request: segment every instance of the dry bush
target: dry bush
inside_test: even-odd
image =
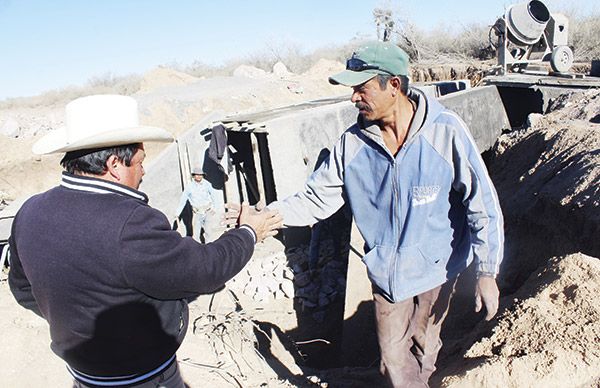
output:
[[[365,40],[357,37],[353,39],[347,44],[320,48],[306,54],[299,45],[295,44],[274,43],[268,44],[266,48],[252,53],[244,58],[233,60],[219,66],[205,64],[201,62],[195,62],[188,66],[182,66],[175,64],[167,65],[167,67],[198,77],[228,76],[240,65],[250,65],[270,73],[277,62],[281,62],[287,67],[290,72],[298,74],[302,73],[308,70],[320,59],[326,59],[344,62],[351,52]]]
[[[166,64],[165,67],[169,68],[200,78],[204,77],[208,78],[220,76],[228,76],[231,72],[228,66],[210,65],[196,59],[191,65],[184,66],[177,63]]]
[[[439,26],[432,31],[426,32],[420,30],[413,25],[406,25],[400,30],[395,30],[392,36],[397,38],[398,45],[408,53],[414,63],[426,62],[430,62],[434,61],[439,63],[460,62],[468,62],[475,59],[479,60],[490,59],[492,54],[488,40],[488,26],[478,24],[474,24],[469,26],[464,26],[462,30],[455,32],[450,31],[446,26]]]
[[[570,44],[573,48],[575,59],[577,61],[588,61],[594,59],[600,59],[600,15],[594,15],[572,20],[569,25],[570,30],[569,35]]]
[[[388,30],[389,40],[397,43],[399,47],[405,50],[414,64],[434,62],[440,63],[459,62],[469,61],[475,59],[490,59],[492,53],[488,38],[489,26],[481,24],[475,24],[460,26],[454,24],[450,26],[442,24],[429,31],[425,31],[419,28],[408,18],[394,18],[394,10],[377,8],[372,12],[377,26],[382,23],[380,15],[385,15],[385,23]],[[399,9],[395,14],[404,15],[410,14]]]
[[[298,74],[302,73],[308,70],[320,59],[329,59],[344,62],[348,56],[359,44],[355,38],[350,43],[343,45],[322,48],[306,53],[298,44],[269,44],[266,49],[254,53],[244,59],[233,62],[236,66],[243,64],[254,66],[268,72],[272,71],[273,65],[278,62],[282,62],[286,66],[290,72]]]
[[[116,76],[109,73],[104,75],[91,78],[84,86],[70,87],[48,91],[37,96],[29,97],[10,98],[0,102],[0,109],[25,108],[35,108],[44,106],[63,105],[67,102],[79,97],[96,94],[117,94],[130,95],[135,93],[140,89],[141,77],[138,75]]]

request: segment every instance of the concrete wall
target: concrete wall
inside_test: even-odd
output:
[[[265,122],[265,126],[268,131],[268,139],[274,178],[278,199],[282,199],[296,192],[302,188],[306,179],[313,171],[320,151],[324,148],[330,149],[337,140],[343,131],[356,121],[357,111],[352,104],[348,101],[305,110],[294,113]]]
[[[457,113],[464,120],[473,136],[478,147],[481,152],[485,151],[492,147],[503,130],[511,128],[505,109],[497,89],[495,86],[484,86],[470,89],[441,97],[439,100],[443,105]]]
[[[263,121],[267,134],[274,179],[278,198],[282,199],[302,189],[306,179],[313,171],[319,154],[323,148],[330,149],[343,131],[355,122],[358,112],[349,101],[315,106],[308,109],[295,110],[291,108],[283,115]],[[196,163],[201,164],[210,141],[210,129],[223,118],[222,112],[215,112],[206,117],[180,136],[175,143],[168,145],[146,168],[146,174],[139,190],[148,194],[152,206],[162,211],[172,221],[175,217],[175,210],[184,187],[190,182],[189,170]],[[441,97],[440,101],[449,108],[457,112],[467,123],[481,151],[490,148],[504,128],[510,127],[501,99],[495,86],[485,86],[466,90]],[[1,226],[2,238],[8,238],[13,217],[9,215]],[[229,200],[236,201],[236,195],[231,195]],[[230,181],[234,179],[230,173]]]
[[[260,121],[261,131],[267,133],[273,175],[278,199],[282,199],[302,189],[306,179],[313,171],[319,154],[323,148],[331,149],[343,131],[356,121],[357,111],[350,100],[306,109],[288,110],[286,114],[271,118],[265,116],[265,121]],[[459,114],[467,124],[481,152],[490,148],[504,129],[511,128],[499,94],[495,86],[486,86],[449,94],[440,98],[441,103]],[[230,179],[229,184],[237,187],[234,179]],[[232,196],[231,201],[238,201],[237,196]],[[234,192],[238,189],[232,189],[228,192]]]

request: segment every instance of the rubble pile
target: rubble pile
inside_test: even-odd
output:
[[[228,288],[236,293],[242,293],[257,302],[265,303],[286,298],[290,299],[295,297],[300,306],[305,309],[314,309],[313,318],[318,321],[322,321],[325,309],[332,303],[343,299],[346,285],[346,277],[347,265],[343,261],[334,259],[334,252],[332,240],[327,240],[320,244],[319,259],[316,269],[311,272],[308,263],[309,245],[290,248],[286,251],[275,253],[265,257],[254,257],[246,267],[227,284]]]
[[[7,114],[3,114],[0,118],[0,134],[9,138],[17,138],[30,137],[59,127],[64,124],[63,112],[57,108],[54,109],[45,107],[36,109],[26,108],[16,109]],[[45,110],[44,114],[36,114],[36,110]]]
[[[334,251],[332,241],[327,241],[330,243],[321,244],[319,255],[319,260],[316,270],[311,271],[308,265],[308,255],[309,247],[294,248],[287,253],[288,257],[294,261],[293,271],[295,275],[294,282],[297,288],[296,296],[299,300],[299,303],[305,308],[324,308],[341,296],[343,297],[346,284],[346,267],[342,261],[334,259]]]
[[[284,252],[279,252],[269,256],[263,257],[254,257],[242,271],[227,283],[228,288],[237,293],[242,293],[257,302],[267,302],[279,299],[294,297],[294,285],[293,283],[294,275],[291,270],[287,265],[287,260]]]

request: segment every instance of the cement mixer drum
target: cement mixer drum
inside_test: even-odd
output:
[[[532,0],[527,2],[513,5],[506,11],[506,20],[508,31],[511,35],[511,41],[515,44],[524,46],[534,44],[539,40],[543,33],[550,18],[550,13],[545,4],[538,0]]]

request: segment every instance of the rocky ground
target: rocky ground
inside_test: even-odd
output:
[[[600,91],[592,90],[563,96],[553,101],[546,115],[531,115],[526,126],[502,134],[487,161],[499,194],[506,221],[506,257],[499,280],[502,291],[500,314],[490,322],[481,322],[481,314],[474,314],[468,275],[458,291],[443,332],[445,342],[431,386],[452,387],[600,387],[600,304],[596,295],[600,294],[600,229]],[[333,240],[325,235],[316,276],[309,271],[306,238],[294,246],[283,246],[281,237],[259,245],[251,264],[220,293],[201,297],[191,303],[191,317],[195,320],[178,355],[184,377],[191,387],[202,386],[282,387],[289,386],[351,387],[382,386],[377,371],[378,354],[372,326],[369,284],[360,261],[362,242],[355,229],[347,233],[350,245],[344,245],[344,260],[334,260]],[[294,76],[279,66],[271,74],[241,66],[231,78],[199,79],[161,68],[145,76],[142,88],[135,96],[142,109],[142,120],[181,133],[213,110],[231,114],[264,109],[348,92],[326,84],[326,76],[344,67],[340,64],[321,61],[306,74]],[[15,108],[0,111],[0,199],[5,203],[55,185],[59,172],[57,156],[33,157],[28,150],[43,131],[62,123],[62,104],[32,108]],[[60,360],[51,353],[46,322],[16,305],[9,293],[5,270],[0,277],[0,339],[3,351],[0,355],[0,378],[6,387],[68,386],[70,379]],[[415,70],[415,77],[442,79],[449,77],[464,78],[476,68],[454,66],[454,70],[430,68]],[[150,158],[161,149],[149,149]],[[347,281],[341,274],[347,270]]]

